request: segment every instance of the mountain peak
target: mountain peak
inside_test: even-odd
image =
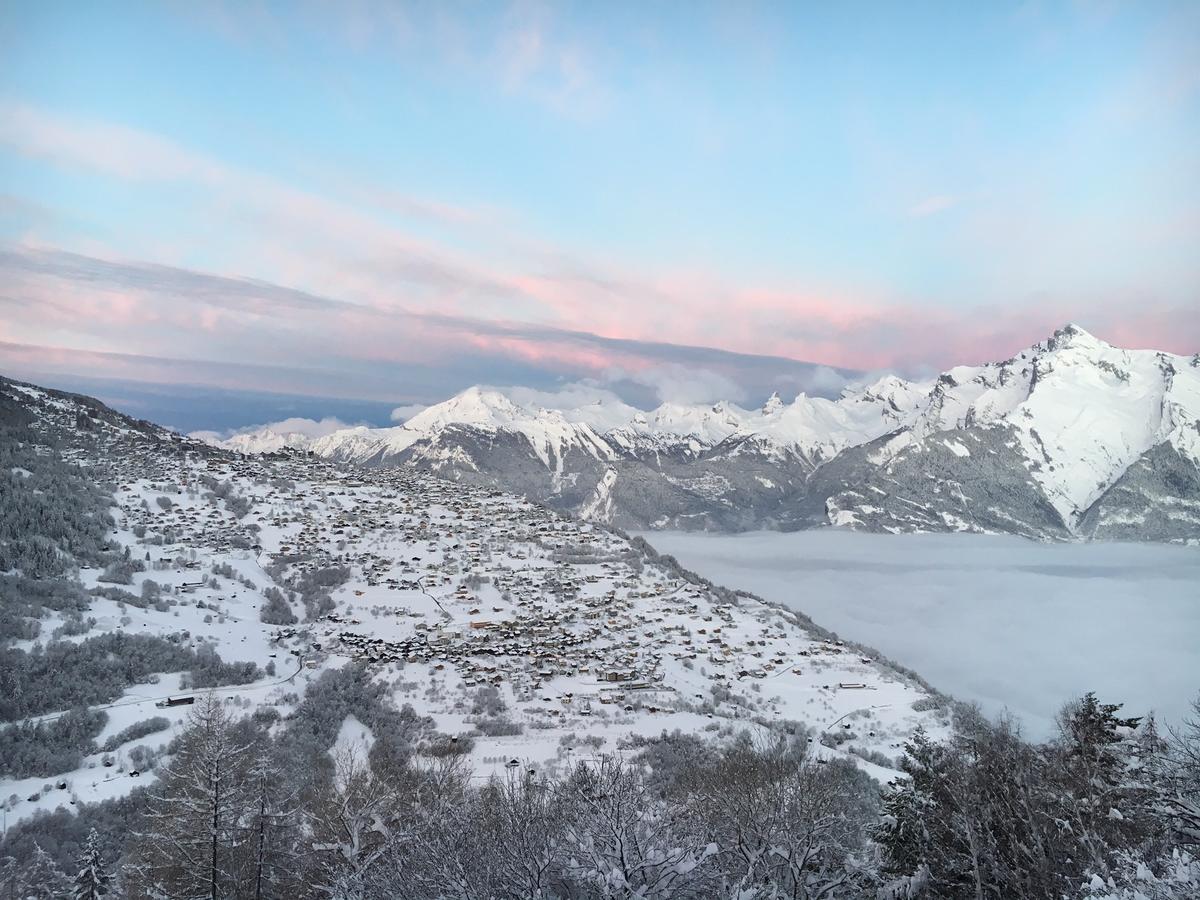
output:
[[[1050,339],[1046,341],[1046,348],[1052,350],[1067,347],[1105,346],[1107,344],[1074,322],[1068,322],[1054,332]]]
[[[403,427],[413,430],[421,430],[451,423],[473,425],[498,425],[509,424],[519,416],[519,411],[509,398],[499,391],[475,384],[442,403],[432,405],[407,421]]]
[[[764,404],[761,410],[762,415],[771,415],[778,412],[784,407],[784,403],[781,398],[779,393],[775,391],[770,396]]]

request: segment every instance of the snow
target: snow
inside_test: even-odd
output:
[[[739,439],[731,453],[757,449],[771,457],[797,456],[815,467],[851,447],[893,435],[869,460],[883,466],[908,447],[920,450],[927,439],[970,426],[1011,426],[1032,478],[1072,529],[1085,511],[1142,453],[1166,441],[1200,465],[1200,370],[1197,360],[1149,350],[1120,350],[1069,324],[1047,339],[1003,362],[954,367],[932,382],[909,382],[892,375],[846,390],[835,400],[800,395],[787,404],[776,393],[753,412],[728,402],[696,405],[668,402],[643,413],[604,391],[585,392],[591,401],[560,410],[540,406],[558,396],[516,388],[472,387],[393,428],[345,428],[315,439],[302,432],[251,431],[217,443],[245,453],[274,451],[286,446],[310,450],[327,458],[355,462],[394,457],[418,445],[417,458],[432,463],[435,471],[455,464],[474,471],[481,467],[460,446],[439,443],[449,428],[464,427],[492,434],[504,432],[521,435],[552,478],[564,477],[564,457],[573,450],[602,461],[628,454],[676,452],[693,459],[730,439]],[[948,435],[944,445],[961,458],[971,456],[966,443]],[[602,513],[608,505],[592,503]]]
[[[919,399],[928,387],[889,376],[834,400],[799,395],[788,405],[775,393],[760,410],[749,411],[727,401],[705,406],[667,402],[645,413],[612,398],[564,410],[547,409],[532,403],[519,403],[510,396],[527,392],[474,386],[444,402],[430,406],[401,425],[389,428],[350,427],[314,439],[302,432],[281,433],[268,428],[252,429],[221,441],[204,432],[193,436],[242,453],[270,453],[285,447],[311,451],[328,458],[360,462],[381,455],[385,457],[399,454],[421,441],[434,440],[447,429],[458,425],[490,432],[521,433],[546,468],[560,473],[564,453],[574,447],[597,459],[614,459],[619,449],[687,447],[693,456],[734,436],[758,436],[770,446],[800,453],[813,460],[823,460],[844,449],[873,439],[908,423],[920,411]]]
[[[1032,473],[1068,523],[1089,506],[1136,459],[1157,441],[1166,386],[1157,353],[1120,350],[1089,337],[1075,336],[1038,363],[1039,376],[1035,387],[1009,418],[1019,429],[1029,458],[1044,456],[1045,464]]]
[[[616,470],[610,467],[605,472],[600,481],[597,483],[593,497],[587,502],[581,511],[582,518],[598,521],[607,521],[611,519],[612,505],[611,491],[617,480],[618,474]]]
[[[854,747],[893,756],[918,725],[936,734],[947,729],[943,710],[912,708],[929,694],[911,678],[810,633],[787,611],[751,600],[732,603],[651,564],[633,566],[626,538],[499,493],[451,484],[402,467],[347,471],[307,458],[243,459],[173,455],[133,461],[117,477],[112,538],[148,563],[128,589],[137,595],[148,578],[159,584],[168,603],[144,608],[97,598],[89,612],[97,621],[89,635],[118,630],[161,635],[187,632],[188,645],[211,644],[226,661],[250,660],[277,671],[252,684],[219,688],[214,693],[243,715],[268,704],[284,714],[324,670],[361,660],[390,688],[394,701],[431,717],[442,734],[469,734],[471,697],[483,684],[498,684],[520,735],[476,738],[470,761],[478,778],[499,772],[512,757],[534,767],[555,767],[592,750],[579,743],[569,752],[560,740],[572,733],[598,741],[602,752],[615,752],[633,734],[649,736],[678,728],[693,733],[771,727],[762,723],[802,721],[816,732],[844,720],[855,723]],[[331,592],[335,611],[306,626],[278,627],[259,621],[264,589],[274,582],[265,567],[298,551],[312,562],[284,563],[289,569],[343,558],[351,568],[349,580]],[[27,800],[53,778],[0,782],[0,796],[19,795],[8,822],[76,799],[89,801],[122,795],[155,775],[128,771],[126,746],[109,769],[97,754],[63,777],[69,787]],[[110,717],[103,737],[155,715],[167,716],[173,728],[133,742],[156,748],[168,742],[188,708],[158,708],[156,702],[182,692],[179,673],[166,673],[103,706]],[[347,718],[329,750],[360,749],[372,739],[360,722]],[[202,476],[222,482],[249,507],[242,517],[200,484]],[[886,781],[891,772],[860,760],[863,769]],[[83,586],[95,586],[100,570],[82,569]],[[232,539],[253,528],[255,546]],[[847,756],[848,751],[819,748],[821,755]],[[154,500],[165,493],[173,502],[164,510]],[[560,562],[560,549],[581,562]],[[179,543],[158,543],[170,531]]]
[[[967,425],[1012,426],[1032,476],[1070,528],[1084,512],[1141,454],[1166,440],[1194,459],[1200,459],[1200,369],[1187,358],[1150,350],[1125,350],[1108,345],[1077,326],[1069,324],[1041,343],[1004,362],[975,367],[959,366],[942,375],[909,432],[896,437],[873,461],[883,463],[916,441]],[[945,442],[958,456],[967,447]]]
[[[348,714],[343,721],[338,734],[328,752],[335,765],[335,777],[340,779],[342,772],[336,765],[339,761],[352,759],[364,763],[368,758],[376,739],[371,729],[360,721],[352,714]],[[345,785],[337,784],[338,789],[343,790]]]
[[[948,439],[943,442],[945,446],[953,452],[956,456],[963,457],[970,457],[970,450],[964,445],[958,441]]]
[[[777,413],[784,408],[784,403],[778,392],[773,392],[761,409],[762,416],[769,416]]]
[[[245,453],[275,453],[285,448],[308,449],[314,441],[310,436],[302,432],[279,432],[267,426],[252,431],[234,435],[226,440],[218,442],[230,449]]]
[[[658,549],[720,584],[744,588],[808,614],[818,623],[865,643],[916,669],[936,687],[996,714],[1006,708],[1018,716],[1032,737],[1051,734],[1055,713],[1064,701],[1090,690],[1138,715],[1153,709],[1167,721],[1178,721],[1200,688],[1200,608],[1195,587],[1200,583],[1200,549],[1144,544],[1040,544],[1000,535],[875,535],[829,529],[786,534],[767,532],[727,535],[662,532],[642,535]]]

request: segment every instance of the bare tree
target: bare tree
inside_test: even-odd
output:
[[[244,825],[246,843],[252,850],[247,867],[250,871],[242,880],[252,885],[251,897],[257,900],[283,895],[283,891],[294,884],[294,875],[298,857],[296,846],[299,816],[298,792],[269,754],[263,751],[248,772],[247,791],[247,808]]]
[[[561,878],[561,871],[565,860],[562,830],[566,820],[561,796],[547,783],[510,771],[506,777],[491,780],[481,791],[478,801],[481,842],[490,849],[493,890],[500,896],[539,898],[551,896],[553,887]]]
[[[322,893],[340,900],[355,900],[375,896],[370,889],[385,868],[397,877],[396,862],[404,846],[415,837],[417,818],[410,813],[417,799],[417,775],[405,764],[389,765],[375,772],[369,761],[348,749],[335,754],[332,776],[321,787],[310,805],[307,826],[312,836],[310,845],[315,854],[313,884]]]
[[[163,895],[186,900],[218,900],[231,894],[238,880],[236,852],[246,838],[243,820],[247,798],[247,774],[251,760],[250,745],[235,729],[220,699],[210,693],[198,701],[189,715],[189,728],[181,735],[179,747],[149,801],[144,830],[136,834],[130,880],[135,896]]]
[[[869,789],[860,773],[847,764],[822,764],[808,757],[801,746],[790,745],[783,738],[755,744],[748,740],[740,741],[684,780],[690,821],[717,843],[725,890],[732,896],[766,898],[819,898],[829,896],[847,884],[852,874],[845,861],[863,846],[865,825],[873,813]]]
[[[595,767],[581,762],[560,785],[561,798],[571,811],[563,831],[568,841],[565,874],[592,895],[603,898],[679,898],[704,895],[705,870],[702,864],[718,850],[712,842],[693,843],[688,833],[674,826],[672,807],[658,800],[647,790],[641,772],[613,757],[605,757]]]
[[[1163,753],[1159,773],[1161,777],[1157,798],[1160,810],[1165,814],[1179,843],[1193,847],[1200,846],[1200,695],[1191,702],[1192,714],[1184,720],[1180,727],[1173,729]]]

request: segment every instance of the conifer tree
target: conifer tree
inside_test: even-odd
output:
[[[68,896],[71,889],[70,881],[51,856],[38,845],[35,849],[32,857],[19,873],[15,881],[16,890],[14,896],[26,900],[59,900]]]
[[[106,870],[100,847],[99,835],[93,827],[89,833],[86,843],[79,858],[79,869],[74,879],[72,898],[76,900],[98,900],[109,895],[111,884],[111,877]]]

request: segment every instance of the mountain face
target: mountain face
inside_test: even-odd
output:
[[[875,531],[981,531],[1014,533],[1041,539],[1105,538],[1182,541],[1200,539],[1200,357],[1116,348],[1070,324],[1043,341],[1002,362],[952,368],[931,382],[909,382],[891,375],[830,400],[801,395],[788,404],[775,394],[757,411],[722,402],[709,407],[666,404],[650,412],[610,403],[559,411],[517,403],[500,391],[474,387],[394,428],[348,428],[317,439],[265,431],[235,436],[222,445],[244,453],[272,452],[288,446],[347,464],[414,466],[455,480],[510,489],[550,506],[621,527],[726,530],[815,527],[830,524]]]

